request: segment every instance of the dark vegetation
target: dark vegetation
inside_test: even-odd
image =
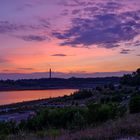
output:
[[[93,127],[98,125],[110,119],[116,119],[124,115],[126,111],[127,110],[121,107],[117,104],[112,103],[104,104],[95,103],[91,103],[84,108],[75,107],[58,109],[47,109],[39,111],[35,117],[31,118],[26,121],[22,121],[18,124],[15,123],[11,121],[12,122],[4,122],[0,123],[0,133],[1,137],[4,136],[6,136],[12,134],[17,134],[21,131],[23,131],[29,133],[34,133],[40,131],[52,129],[52,128],[57,129],[77,130],[79,130],[83,129],[87,127]]]
[[[105,78],[71,78],[67,79],[57,78],[51,78],[33,79],[24,79],[13,81],[15,80],[0,80],[0,90],[18,90],[41,89],[52,89],[59,88],[57,89],[68,88],[91,88],[98,85],[102,85],[106,83],[106,84],[109,83],[118,84],[120,79],[121,78],[115,77],[107,77]]]
[[[121,84],[116,87],[112,84],[108,84],[103,86],[97,86],[97,88],[80,90],[76,92],[70,96],[66,96],[59,98],[52,99],[49,103],[53,103],[57,104],[58,103],[62,104],[67,103],[71,103],[71,106],[67,106],[60,108],[50,108],[46,107],[37,109],[35,116],[25,121],[21,121],[20,123],[10,122],[0,122],[0,139],[8,139],[8,136],[14,135],[13,137],[18,135],[22,138],[21,132],[28,134],[28,135],[33,134],[37,137],[41,138],[45,137],[49,139],[50,136],[57,137],[59,138],[60,133],[61,129],[66,131],[66,135],[68,140],[105,140],[103,139],[110,140],[126,136],[130,137],[131,136],[135,136],[140,137],[140,114],[139,116],[140,110],[140,74],[139,69],[131,75],[129,75],[130,79],[125,75],[121,79]],[[74,132],[74,134],[70,134],[74,137],[69,138],[69,132]],[[85,106],[81,106],[82,103]],[[30,139],[29,137],[26,139]]]
[[[138,69],[136,70],[138,71],[131,73],[133,74],[128,74],[123,76],[121,79],[121,84],[125,85],[134,86],[140,86],[140,68]]]

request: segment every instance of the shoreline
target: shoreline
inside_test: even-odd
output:
[[[12,108],[14,106],[22,106],[31,104],[35,104],[40,102],[45,101],[52,99],[61,98],[61,95],[60,97],[56,97],[52,98],[54,97],[50,98],[39,99],[35,100],[25,101],[14,103],[2,105],[0,105],[0,109],[3,108],[7,108],[5,107],[9,108]],[[62,95],[62,97],[63,97],[63,96]]]
[[[43,90],[41,91],[46,90],[61,90],[68,89],[66,90],[73,89],[77,90],[81,88],[71,88],[73,87],[69,88],[65,87],[63,88],[50,88],[42,89],[44,88],[36,89],[12,89],[6,90],[8,89],[1,90],[0,88],[0,93],[3,92],[8,92],[21,91],[36,91]]]

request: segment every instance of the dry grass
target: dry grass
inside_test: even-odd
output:
[[[42,131],[42,135],[38,136],[37,135],[37,134],[28,134],[21,133],[17,136],[11,136],[7,139],[10,140],[115,140],[121,138],[130,138],[124,140],[135,140],[129,137],[139,137],[140,135],[140,114],[136,114],[134,115],[129,115],[119,120],[113,121],[109,121],[100,126],[93,128],[89,128],[87,129],[74,132],[65,130],[61,130],[59,134],[57,135],[52,134],[52,135],[48,136],[50,135],[43,136],[43,132]]]

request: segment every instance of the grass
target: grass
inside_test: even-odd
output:
[[[6,140],[116,140],[122,138],[129,138],[129,139],[127,140],[131,140],[133,139],[129,137],[131,137],[136,138],[140,136],[140,114],[136,114],[132,115],[128,115],[118,120],[114,121],[109,121],[101,125],[94,128],[89,128],[82,130],[71,132],[73,131],[63,130],[52,129],[41,131],[39,131],[34,134],[27,134],[23,132],[22,132],[15,136],[8,136]],[[0,138],[0,140],[5,140],[2,138]],[[124,139],[126,140],[128,139]]]

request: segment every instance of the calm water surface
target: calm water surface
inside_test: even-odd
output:
[[[47,98],[53,97],[57,97],[60,96],[69,95],[75,91],[77,90],[73,89],[56,89],[54,90],[33,90],[17,91],[6,91],[0,92],[0,105],[15,103],[19,102],[28,101]]]

